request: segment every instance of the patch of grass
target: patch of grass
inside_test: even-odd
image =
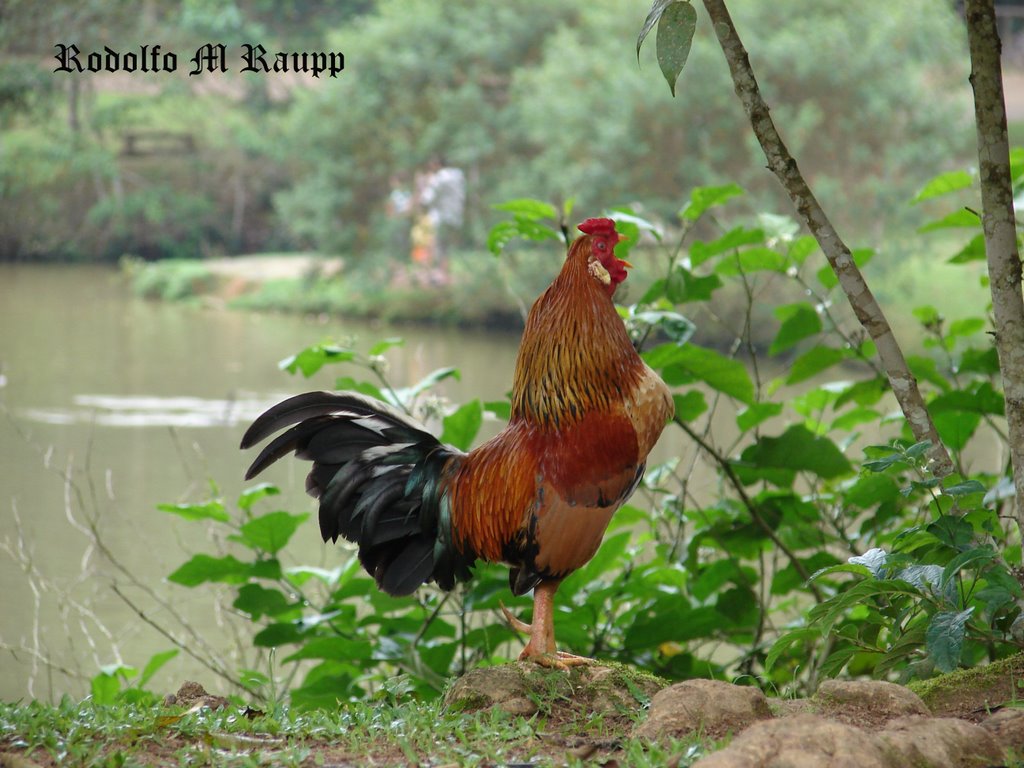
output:
[[[614,755],[623,765],[642,766],[691,765],[706,749],[693,739],[657,745],[629,738],[633,723],[598,717],[577,724],[570,735],[558,727],[557,719],[539,716],[528,718],[509,714],[498,708],[468,714],[446,710],[440,702],[382,700],[342,704],[335,710],[302,711],[279,706],[264,714],[240,706],[217,710],[184,711],[179,707],[164,707],[154,694],[143,693],[134,700],[108,706],[65,699],[55,706],[42,703],[0,703],[0,753],[16,754],[41,766],[72,765],[105,766],[140,765],[201,765],[216,766],[350,764],[454,764],[470,766],[531,762],[541,765],[584,765],[594,759]]]

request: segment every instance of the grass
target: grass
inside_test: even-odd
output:
[[[470,766],[528,762],[540,765],[582,765],[598,752],[615,752],[621,763],[636,766],[688,765],[703,751],[693,742],[674,741],[658,746],[630,738],[626,729],[610,730],[602,718],[576,724],[569,730],[540,716],[529,718],[510,715],[499,709],[467,714],[447,713],[439,702],[406,702],[382,701],[346,704],[335,710],[300,711],[279,707],[267,714],[238,707],[189,711],[162,706],[154,695],[147,693],[116,705],[100,706],[88,700],[81,702],[0,704],[0,758],[6,766],[11,753],[26,761],[20,765],[132,766],[136,765],[279,766],[308,766],[324,764],[421,764]]]

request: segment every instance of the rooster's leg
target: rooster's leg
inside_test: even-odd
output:
[[[519,631],[529,633],[530,639],[520,655],[520,660],[529,660],[542,666],[564,670],[572,666],[594,663],[592,659],[557,651],[555,641],[553,614],[553,597],[559,586],[560,581],[545,581],[534,587],[534,608],[532,625],[527,625],[514,617],[503,607],[506,617],[513,628]]]

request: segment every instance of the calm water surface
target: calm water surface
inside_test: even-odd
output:
[[[332,387],[334,376],[359,373],[336,366],[307,381],[279,371],[277,362],[313,342],[351,337],[359,349],[387,336],[402,335],[407,344],[388,353],[394,383],[405,386],[440,366],[458,365],[464,379],[445,383],[444,393],[457,401],[501,398],[510,385],[518,337],[460,330],[389,328],[142,301],[132,297],[118,272],[99,268],[0,265],[0,544],[0,583],[4,592],[0,623],[0,699],[82,697],[99,666],[119,661],[141,667],[152,653],[172,647],[114,592],[115,585],[145,613],[162,624],[171,620],[144,589],[169,599],[215,650],[232,644],[206,589],[189,590],[166,582],[165,577],[199,548],[211,548],[203,528],[155,510],[158,503],[202,500],[211,494],[211,482],[228,501],[237,497],[249,456],[237,450],[240,436],[251,417],[289,393]],[[277,507],[312,512],[314,503],[302,494],[304,466],[294,461],[275,466],[266,476],[286,490]],[[292,560],[335,566],[347,554],[321,544],[313,520],[295,534]],[[199,679],[213,689],[218,682],[182,654],[151,685],[157,691],[171,690],[184,679]],[[145,587],[134,587],[86,533],[92,524],[115,559]]]

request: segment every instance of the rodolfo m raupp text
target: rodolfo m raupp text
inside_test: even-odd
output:
[[[74,73],[93,72],[175,72],[178,66],[178,57],[174,52],[161,50],[161,45],[142,45],[135,49],[120,52],[105,45],[102,50],[82,52],[76,44],[57,43],[55,58],[59,64],[53,71]],[[269,52],[260,44],[242,44],[239,52],[240,72],[280,73],[291,72],[310,73],[314,78],[324,74],[335,78],[344,68],[344,54],[337,52]],[[209,43],[201,46],[189,60],[192,66],[190,75],[230,71],[226,45]]]

